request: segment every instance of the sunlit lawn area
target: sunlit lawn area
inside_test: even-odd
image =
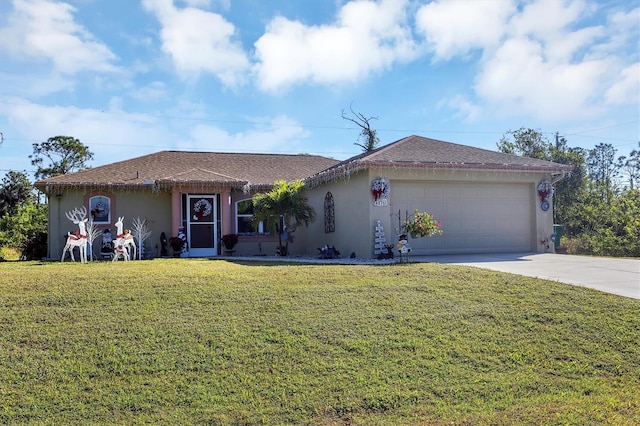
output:
[[[629,425],[640,424],[640,301],[557,283],[465,267],[435,264],[358,265],[244,264],[215,260],[160,259],[149,261],[87,264],[19,262],[0,263],[0,424],[308,424],[312,425],[513,424]]]

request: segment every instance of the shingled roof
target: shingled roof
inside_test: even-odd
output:
[[[221,187],[242,190],[263,190],[271,188],[276,180],[304,180],[311,187],[370,168],[409,168],[463,170],[531,171],[562,174],[571,170],[570,166],[547,161],[512,155],[413,135],[368,152],[361,154],[341,162],[330,158],[312,155],[292,155],[165,151],[38,181],[34,185],[42,190],[77,188],[90,189],[139,188],[164,189],[179,186]]]
[[[277,179],[289,181],[300,180],[326,169],[336,164],[339,160],[313,155],[292,155],[168,151],[162,151],[157,153],[41,180],[34,185],[44,191],[54,188],[63,189],[78,188],[101,189],[128,188],[147,188],[156,189],[180,186],[213,186],[236,189],[251,189],[260,190],[270,188]]]
[[[573,167],[552,162],[493,151],[413,135],[399,140],[372,151],[364,153],[341,162],[306,179],[308,185],[313,186],[342,177],[347,176],[360,170],[372,168],[412,168],[462,170],[538,171],[553,174],[561,174],[570,171]]]

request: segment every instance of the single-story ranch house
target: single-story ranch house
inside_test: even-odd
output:
[[[316,255],[321,246],[333,245],[345,256],[376,257],[382,242],[396,243],[401,222],[416,209],[432,213],[441,224],[443,234],[425,238],[410,239],[413,255],[462,253],[515,252],[539,252],[554,250],[549,238],[553,231],[552,185],[572,170],[569,166],[415,136],[409,136],[372,151],[341,161],[315,155],[291,155],[165,151],[38,181],[35,186],[47,195],[49,207],[49,230],[48,257],[60,258],[68,232],[78,229],[64,214],[78,207],[86,207],[99,229],[114,229],[118,217],[124,216],[124,227],[129,229],[134,218],[146,219],[151,235],[145,244],[155,257],[160,255],[160,235],[177,236],[179,226],[186,229],[189,257],[206,257],[224,254],[220,239],[221,235],[235,233],[240,237],[234,255],[275,255],[278,238],[265,229],[252,227],[252,195],[269,190],[276,180],[303,180],[307,186],[309,203],[315,210],[317,219],[307,227],[299,226],[288,249],[291,255]],[[97,238],[92,249],[98,252],[102,241]]]

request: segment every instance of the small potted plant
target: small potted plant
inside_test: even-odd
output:
[[[174,257],[179,257],[183,247],[184,243],[185,243],[183,239],[179,237],[171,237],[169,240],[169,244],[173,251]]]
[[[233,250],[238,241],[238,237],[237,234],[224,234],[221,239],[223,244],[227,250]]]

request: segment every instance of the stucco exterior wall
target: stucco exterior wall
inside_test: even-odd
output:
[[[315,209],[317,216],[317,220],[307,228],[301,228],[295,244],[296,253],[319,254],[317,249],[326,244],[335,246],[341,253],[342,257],[348,257],[353,252],[359,257],[372,257],[372,239],[373,235],[371,201],[369,172],[363,171],[352,175],[346,180],[340,179],[313,189],[309,191],[309,202]],[[334,200],[335,218],[335,232],[325,233],[324,226],[324,200],[327,192],[331,192]]]
[[[154,256],[160,255],[160,236],[163,231],[168,238],[172,236],[171,221],[171,198],[169,193],[163,192],[153,193],[149,191],[143,192],[122,191],[89,193],[80,191],[67,191],[58,196],[50,196],[48,200],[49,204],[49,250],[48,257],[52,259],[59,259],[66,240],[66,232],[75,232],[79,228],[66,217],[66,213],[82,206],[88,207],[88,201],[91,196],[103,195],[112,199],[110,224],[102,224],[97,227],[101,230],[110,228],[115,239],[115,224],[119,216],[124,216],[124,228],[132,228],[134,218],[146,219],[151,233],[145,244],[153,249]],[[102,240],[99,236],[93,243],[94,256],[99,252]]]
[[[377,220],[383,225],[386,239],[389,244],[395,243],[399,232],[398,209],[391,204],[391,195],[385,206],[374,206],[371,190],[371,181],[377,177],[383,177],[389,180],[392,193],[397,186],[409,182],[437,183],[456,182],[468,184],[501,184],[505,183],[525,185],[529,188],[527,193],[530,198],[532,210],[529,215],[531,240],[527,250],[535,252],[554,251],[551,237],[553,230],[553,210],[551,206],[547,212],[540,208],[541,203],[536,189],[539,182],[543,179],[551,180],[551,176],[543,173],[498,171],[469,171],[402,169],[383,168],[364,171],[354,175],[347,180],[338,180],[310,190],[309,199],[318,216],[316,221],[304,232],[298,231],[294,254],[317,254],[317,248],[325,244],[334,245],[341,253],[343,257],[348,257],[354,251],[358,257],[374,257],[374,233]],[[324,197],[328,190],[333,194],[335,205],[336,229],[335,233],[324,233]],[[545,245],[540,243],[546,237]]]
[[[294,255],[318,255],[318,249],[326,244],[335,246],[344,258],[353,253],[358,257],[374,257],[374,234],[376,223],[380,219],[388,243],[396,243],[398,231],[398,208],[392,205],[391,194],[385,206],[374,206],[370,183],[377,177],[389,179],[392,195],[395,188],[409,182],[457,182],[471,185],[478,183],[483,185],[509,183],[528,185],[532,211],[529,219],[531,232],[531,251],[537,252],[554,251],[551,237],[553,230],[553,209],[544,212],[540,207],[541,201],[537,192],[537,185],[543,179],[551,180],[551,176],[542,173],[497,171],[460,171],[425,169],[381,168],[361,171],[346,178],[327,183],[309,190],[308,195],[310,205],[316,210],[317,219],[307,227],[300,226],[294,234],[294,242],[289,245],[289,254]],[[110,225],[101,225],[100,229],[110,228],[115,233],[115,222],[120,215],[125,217],[124,228],[131,228],[133,219],[137,217],[147,220],[151,235],[147,241],[155,257],[160,255],[160,234],[164,231],[168,239],[175,234],[175,210],[172,217],[172,197],[170,192],[133,191],[87,192],[79,191],[64,191],[60,197],[52,194],[49,198],[49,259],[59,259],[66,239],[65,234],[77,230],[77,226],[65,217],[65,213],[77,207],[87,206],[90,196],[103,195],[113,200]],[[233,255],[274,255],[277,244],[277,236],[247,236],[240,239]],[[324,227],[324,203],[326,192],[331,192],[334,202],[335,231],[326,233]],[[235,233],[235,201],[251,196],[235,192],[222,197],[222,201],[230,204],[228,230]],[[94,253],[99,252],[101,241],[100,237],[93,243]]]

